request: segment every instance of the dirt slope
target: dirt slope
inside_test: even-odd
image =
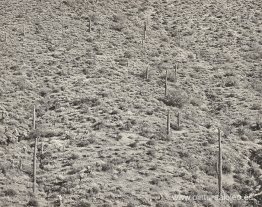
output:
[[[55,206],[61,195],[64,206],[206,206],[260,206],[262,201],[262,139],[261,122],[262,106],[262,2],[258,0],[236,0],[232,1],[192,0],[138,1],[130,0],[98,1],[70,0],[45,1],[27,0],[1,0],[0,9],[0,142],[0,206]],[[218,194],[216,169],[218,148],[218,126],[221,130],[223,151],[223,195],[231,195],[249,196],[249,201],[228,200],[219,202],[215,200],[177,200],[175,196],[179,195],[186,196],[206,195],[210,198]],[[37,175],[37,198],[32,195],[32,165],[34,141],[35,136],[39,136]],[[32,133],[32,106],[36,104],[37,122],[37,130]],[[166,118],[169,109],[171,117],[171,136],[166,136]],[[165,98],[165,76],[168,69],[168,96]],[[143,40],[144,21],[147,23],[146,40]],[[177,113],[180,113],[181,127],[177,126]],[[149,72],[149,80],[144,79],[147,67]],[[91,32],[89,32],[89,18],[91,18]],[[177,75],[175,77],[175,67],[178,63]]]

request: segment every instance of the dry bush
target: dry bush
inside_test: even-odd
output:
[[[111,27],[111,29],[116,31],[120,32],[124,29],[124,25],[122,24],[113,24]]]
[[[261,166],[259,167],[262,167],[262,149],[257,149],[259,150],[254,150],[251,152],[251,156],[250,159],[257,163],[257,164]]]
[[[33,139],[41,137],[42,139],[43,137],[48,138],[57,136],[61,136],[65,133],[64,132],[62,129],[50,128],[52,127],[48,128],[44,127],[44,128],[34,130],[29,133],[28,139]]]
[[[253,82],[251,84],[252,88],[256,91],[260,93],[262,93],[262,82],[260,81],[253,80]]]
[[[231,207],[246,207],[246,202],[242,200],[233,200],[231,203]]]
[[[100,105],[101,103],[98,97],[84,97],[86,98],[81,98],[77,100],[74,100],[72,103],[73,106],[83,105],[85,104],[89,106],[94,107]]]
[[[231,87],[239,85],[238,84],[238,82],[236,78],[234,77],[230,77],[232,76],[228,77],[225,79],[224,86],[227,87]]]
[[[68,159],[70,159],[75,160],[80,158],[80,155],[75,153],[72,153]]]
[[[91,207],[92,206],[88,201],[82,200],[81,201],[77,201],[79,202],[74,206],[77,207]]]
[[[31,207],[40,207],[40,205],[38,201],[34,198],[31,198],[27,204],[26,206]]]
[[[133,203],[129,202],[126,206],[127,207],[135,207],[137,206]]]
[[[171,123],[170,124],[171,129],[176,130],[174,131],[178,131],[182,130],[182,126],[178,126],[177,124]]]
[[[108,171],[112,169],[113,167],[114,166],[110,163],[103,163],[101,166],[101,170],[105,172],[106,171]]]
[[[8,189],[4,191],[4,195],[6,196],[13,197],[17,195],[17,192],[13,189]]]
[[[171,82],[175,82],[176,81],[175,72],[174,70],[169,70],[167,77],[167,80]],[[165,80],[166,76],[166,74],[163,74],[159,77],[164,80]]]
[[[185,91],[178,89],[174,89],[170,91],[169,91],[167,96],[163,100],[164,103],[169,106],[175,106],[173,107],[183,108],[184,106],[188,101],[188,97]]]
[[[214,178],[217,174],[217,164],[214,160],[212,163],[209,163],[205,165],[200,166],[200,169],[206,173],[206,174],[210,176],[214,176]]]
[[[152,134],[152,130],[150,125],[148,123],[144,122],[142,123],[137,127],[139,127],[138,130],[139,135],[143,136],[144,137],[148,137]]]
[[[170,207],[170,205],[166,203],[162,202],[158,202],[157,204],[156,202],[156,207]]]
[[[230,174],[232,172],[232,168],[231,163],[227,162],[223,162],[222,166],[222,170],[223,174]]]

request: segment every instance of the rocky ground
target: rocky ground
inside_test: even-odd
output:
[[[104,1],[74,0],[2,0],[0,6],[0,161],[0,206],[58,206],[60,198],[64,206],[119,206],[123,207],[142,206],[170,207],[213,206],[260,206],[262,201],[262,122],[261,118],[262,110],[261,100],[262,86],[262,3],[257,0],[214,1],[210,0],[149,0],[145,1],[125,0]],[[223,158],[223,196],[248,196],[248,200],[178,200],[175,196],[218,196],[217,171],[218,143],[218,127],[221,131]],[[39,136],[37,159],[37,194],[32,193],[34,138]],[[171,135],[165,135],[168,110],[171,118]],[[33,105],[36,105],[36,131],[32,130]],[[165,97],[165,77],[168,70],[167,95]],[[176,122],[180,114],[180,127]],[[143,33],[146,22],[146,39]],[[89,17],[91,21],[91,31],[89,31]]]

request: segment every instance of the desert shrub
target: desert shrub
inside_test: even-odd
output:
[[[115,24],[114,23],[111,27],[111,29],[116,31],[120,32],[124,29],[124,25],[119,23]]]
[[[137,146],[137,141],[130,143],[128,146],[132,148],[136,148]]]
[[[251,107],[249,108],[252,110],[261,110],[261,104],[257,103],[253,103]]]
[[[52,158],[52,153],[48,151],[46,152],[45,152],[42,154],[40,154],[40,159],[43,160],[45,159],[48,160]]]
[[[225,88],[226,87],[230,87],[237,86],[237,81],[235,77],[231,77],[231,76],[227,78],[226,79],[224,83]]]
[[[118,62],[119,65],[123,66],[127,66],[128,62],[128,60],[124,58],[119,58],[121,59],[117,59],[116,62]]]
[[[64,133],[62,129],[47,128],[49,129],[44,129],[40,131],[41,133],[41,137],[47,137],[45,138],[51,137],[64,135],[62,134]]]
[[[167,80],[171,82],[175,82],[176,81],[175,72],[171,70],[168,72],[167,79]],[[164,80],[165,80],[166,76],[166,74],[163,74],[159,77]]]
[[[195,97],[191,97],[190,102],[191,105],[196,106],[201,106],[202,102],[200,98]]]
[[[248,122],[247,118],[243,117],[245,118],[240,118],[235,120],[235,121],[231,124],[236,127],[245,126],[249,124],[249,120]]]
[[[201,166],[200,169],[206,173],[207,175],[212,176],[216,176],[217,174],[217,168],[216,163],[212,162],[211,164]]]
[[[253,164],[247,171],[247,173],[251,175],[252,176],[256,177],[260,177],[262,175],[260,171],[260,168],[257,166]]]
[[[124,57],[129,59],[133,57],[135,55],[133,53],[129,51],[125,51],[124,53]]]
[[[136,207],[136,205],[130,202],[125,206],[128,207]]]
[[[156,144],[155,140],[150,139],[150,140],[146,142],[146,144],[152,146]]]
[[[39,207],[40,206],[38,201],[34,198],[31,198],[27,204],[28,207],[30,206],[31,207]]]
[[[101,170],[104,171],[108,171],[112,169],[113,167],[111,163],[103,163],[101,166]]]
[[[224,162],[222,165],[222,170],[223,174],[230,174],[232,172],[232,168],[230,163],[228,162]]]
[[[38,137],[38,138],[40,137],[44,137],[48,138],[50,137],[59,136],[63,135],[64,131],[60,129],[50,128],[40,128],[42,129],[37,129],[30,132],[28,138],[30,139],[34,139]]]
[[[262,93],[262,83],[253,79],[253,82],[251,84],[252,88],[256,91]]]
[[[85,97],[87,98],[83,98],[76,100],[75,99],[72,103],[73,106],[83,105],[85,104],[90,106],[93,107],[100,105],[101,103],[98,97]]]
[[[214,203],[213,205],[211,201],[207,200],[202,200],[201,202],[204,207],[215,207],[215,206]]]
[[[182,130],[182,127],[177,125],[178,124],[170,123],[171,130],[172,129],[176,131],[178,131]]]
[[[83,201],[79,201],[75,206],[76,207],[91,207],[91,204],[89,202],[85,201],[81,200]]]
[[[85,68],[82,70],[84,75],[89,75],[90,73],[90,69],[89,68]]]
[[[251,156],[250,159],[257,163],[257,164],[261,166],[259,167],[262,167],[262,149],[257,149],[259,150],[255,150],[251,152]]]
[[[156,202],[156,207],[170,207],[170,205],[166,203],[162,202],[158,202],[157,204]]]
[[[39,95],[43,97],[47,96],[50,91],[48,88],[42,88],[39,93]]]
[[[13,197],[17,195],[17,192],[13,189],[8,189],[4,191],[4,195],[6,196]]]
[[[169,92],[165,99],[163,99],[163,101],[166,105],[181,108],[187,103],[188,97],[186,93],[186,92],[183,91],[178,89],[174,89],[170,91]]]
[[[149,156],[152,157],[156,157],[156,151],[154,150],[149,150],[145,153]]]
[[[99,192],[99,187],[97,186],[93,186],[92,188],[88,189],[88,193],[94,195],[94,194],[98,194]]]
[[[139,130],[138,128],[139,135],[144,136],[142,137],[147,137],[152,133],[150,125],[147,123],[144,122],[139,125]]]
[[[72,155],[68,158],[74,160],[81,158],[80,157],[80,155],[75,153],[71,154]]]
[[[231,207],[245,207],[246,205],[244,201],[242,200],[233,200],[231,204]]]
[[[224,77],[230,77],[235,76],[235,74],[233,70],[226,70],[224,74]]]
[[[153,185],[158,185],[159,183],[159,179],[157,178],[153,178],[148,182]]]
[[[103,203],[105,204],[98,205],[98,207],[112,207],[112,205],[108,203]]]
[[[0,173],[1,173],[6,176],[7,166],[6,166],[2,164],[0,164]]]

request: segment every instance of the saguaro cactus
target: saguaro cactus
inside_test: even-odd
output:
[[[167,129],[166,134],[167,132],[167,138],[170,134],[170,112],[168,109],[167,116]]]
[[[146,77],[145,77],[147,81],[149,78],[149,66],[147,66],[146,71]]]
[[[34,148],[33,161],[33,193],[36,193],[36,161],[37,157],[36,159],[37,149],[38,138],[36,135]],[[36,113],[35,106],[34,104],[33,113],[33,131],[35,131],[36,127]]]
[[[177,125],[179,131],[180,128],[180,113],[178,111],[177,118]]]
[[[20,158],[19,163],[19,169],[22,170],[23,166],[22,160]]]
[[[168,70],[166,69],[165,83],[165,96],[167,96],[168,84]]]
[[[5,43],[7,44],[8,35],[6,31],[5,34]]]
[[[146,39],[146,35],[147,25],[145,21],[144,23],[144,28],[143,35],[144,41]]]
[[[176,64],[175,67],[175,82],[177,82],[177,76],[178,64]]]
[[[218,186],[219,194],[219,198],[221,198],[222,190],[222,151],[221,136],[220,128],[218,128],[218,145],[219,149],[218,154]]]
[[[23,29],[22,27],[23,30],[23,34],[21,35],[25,36],[26,35],[26,31],[25,24],[23,24]]]
[[[92,21],[91,23],[91,17],[88,18],[89,22],[89,32],[91,32],[91,25]]]

